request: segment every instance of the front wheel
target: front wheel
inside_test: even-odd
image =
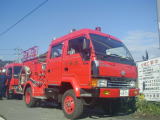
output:
[[[103,101],[101,105],[102,105],[102,109],[103,109],[105,113],[112,116],[118,113],[120,109],[121,104],[120,103],[118,100],[110,99],[111,100],[107,100]]]
[[[65,116],[69,119],[75,119],[79,117],[80,117],[80,116],[83,112],[84,106],[81,99],[77,98],[75,95],[74,91],[71,89],[72,90],[67,90],[64,94],[62,98],[62,108]]]
[[[28,87],[25,92],[25,99],[24,99],[27,106],[28,107],[34,107],[36,104],[36,99],[32,97],[32,92],[30,87]]]

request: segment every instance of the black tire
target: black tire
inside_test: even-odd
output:
[[[109,103],[106,104],[106,103],[102,105],[102,108],[105,113],[110,115],[112,112],[112,110]]]
[[[118,113],[120,108],[120,103],[117,101],[113,100],[109,100],[107,101],[102,104],[102,108],[106,114],[113,116],[114,115]]]
[[[5,95],[8,100],[11,99],[13,99],[13,94],[10,94],[8,89],[7,88],[6,93]]]
[[[36,99],[32,97],[32,91],[30,87],[28,87],[27,89],[26,87],[24,99],[27,106],[28,107],[35,107],[36,103]]]
[[[76,97],[74,92],[71,88],[71,90],[67,90],[64,94],[62,98],[62,107],[65,117],[69,119],[74,119],[78,118],[82,115],[84,108],[84,104],[83,106],[82,100]],[[68,108],[70,107],[70,109],[72,105],[74,105],[74,109],[71,109],[71,110],[70,114],[67,109]],[[71,98],[69,99],[71,99],[72,103],[70,103],[68,102],[68,106],[66,102],[67,102],[67,99]]]
[[[19,94],[17,94],[16,97],[18,100],[22,100],[23,99],[23,95]]]
[[[136,97],[132,97],[134,98],[130,98],[128,104],[128,109],[130,109],[130,112],[133,113],[137,110],[136,103],[136,99],[137,101]]]

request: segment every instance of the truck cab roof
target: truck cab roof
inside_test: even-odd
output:
[[[5,64],[5,68],[7,68],[15,66],[22,66],[22,63],[11,63],[6,65]]]
[[[96,34],[104,36],[109,37],[116,40],[121,41],[119,39],[111,35],[104,33],[101,32],[97,30],[87,29],[80,29],[82,30],[78,30],[70,33],[61,37],[56,39],[57,40],[52,40],[51,44],[49,45],[52,45],[57,44],[66,40],[67,39],[71,39],[77,36],[85,34],[91,34],[89,33]]]

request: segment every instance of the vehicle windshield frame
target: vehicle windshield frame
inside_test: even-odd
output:
[[[21,71],[22,66],[14,66],[13,69],[14,70],[13,75],[19,75]]]
[[[95,54],[97,58],[97,59],[102,60],[114,62],[117,62],[127,64],[135,65],[133,58],[126,46],[120,41],[109,37],[97,34],[94,34],[90,33],[90,37],[92,42]],[[124,56],[122,56],[120,55],[123,50],[124,54],[123,52]],[[121,49],[121,52],[117,50],[116,51],[117,47],[120,51]],[[117,53],[121,53],[119,54],[113,54],[114,52]],[[110,51],[110,53],[107,53],[107,51]]]

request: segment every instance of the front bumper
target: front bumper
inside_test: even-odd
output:
[[[94,89],[80,89],[80,96],[83,97],[92,97],[107,98],[114,98],[129,97],[133,97],[139,95],[139,89],[135,88],[130,89],[126,89],[112,88],[96,88]],[[123,94],[123,91],[127,91],[127,93],[124,92]]]

